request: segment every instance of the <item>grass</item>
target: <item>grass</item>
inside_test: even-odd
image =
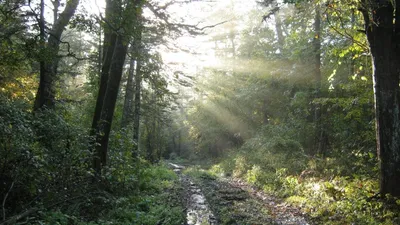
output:
[[[262,151],[249,151],[232,154],[213,166],[209,170],[210,174],[218,176],[223,176],[230,175],[243,180],[250,184],[255,186],[267,193],[285,199],[286,202],[298,207],[318,224],[381,224],[394,225],[400,223],[400,200],[387,196],[383,198],[378,198],[378,191],[379,187],[377,179],[370,175],[357,173],[346,175],[334,169],[336,164],[338,168],[343,168],[343,164],[335,158],[321,159],[309,159],[305,157],[291,157],[290,155],[281,153],[272,153],[264,150]]]
[[[58,210],[44,212],[37,220],[33,220],[31,224],[65,225],[70,224],[87,225],[100,224],[104,225],[115,224],[126,224],[149,225],[159,224],[172,225],[183,224],[185,220],[184,208],[181,203],[181,197],[182,187],[176,174],[161,163],[160,165],[148,165],[141,170],[139,189],[128,191],[115,195],[111,195],[102,199],[101,205],[92,200],[86,203],[86,206],[81,206],[80,211],[88,207],[96,211],[101,212],[97,218],[86,220],[76,215],[72,215],[64,211]]]

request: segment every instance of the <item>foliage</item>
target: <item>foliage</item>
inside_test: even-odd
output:
[[[288,202],[298,206],[318,223],[330,224],[399,224],[399,200],[388,196],[378,196],[378,172],[376,148],[374,103],[372,86],[370,53],[365,35],[361,32],[364,21],[354,2],[341,1],[322,4],[318,1],[264,1],[269,8],[261,8],[260,4],[243,13],[243,1],[231,1],[221,9],[217,9],[208,19],[228,22],[200,29],[181,20],[174,21],[168,10],[177,6],[173,2],[160,4],[153,1],[145,2],[148,9],[141,24],[128,24],[143,6],[135,7],[127,0],[118,5],[123,15],[110,15],[111,20],[102,20],[83,11],[76,14],[62,37],[58,56],[46,53],[41,45],[38,23],[40,10],[38,2],[0,1],[0,176],[1,214],[6,220],[31,209],[25,223],[58,224],[180,224],[185,222],[179,194],[182,188],[176,175],[160,162],[164,158],[199,164],[205,163],[209,171],[194,167],[184,172],[197,179],[212,181],[218,176],[239,178],[267,193],[279,196]],[[119,88],[110,138],[108,142],[107,161],[100,176],[93,175],[93,137],[89,135],[100,77],[101,65],[105,55],[100,42],[102,29],[108,25],[127,35],[134,35],[139,25],[144,25],[140,55],[130,55],[142,64],[143,80],[141,98],[139,141],[132,141],[133,131],[130,124],[120,125],[126,89]],[[162,59],[162,48],[173,51],[184,46],[171,46],[167,41],[185,33],[195,34],[205,31],[210,42],[206,50],[221,64],[200,65],[195,63],[197,74],[182,71],[183,65],[173,71]],[[54,78],[56,82],[56,108],[31,111],[38,85],[37,76],[41,71],[39,61],[58,61],[58,73]],[[320,36],[315,31],[316,3],[320,6],[321,20]],[[318,39],[322,45],[316,52],[312,43]],[[320,55],[321,65],[315,65],[315,55]],[[317,67],[321,74],[321,81],[315,76]],[[228,223],[233,221],[226,215],[224,222]],[[273,9],[271,3],[276,3],[279,10]],[[205,20],[198,24],[215,24]],[[169,89],[170,83],[177,83],[176,87]],[[221,214],[231,215],[228,209]],[[44,39],[52,37],[46,33]],[[127,83],[124,77],[121,84]]]
[[[91,157],[91,153],[87,151],[88,137],[85,130],[67,123],[65,119],[66,115],[57,114],[52,111],[44,110],[33,115],[26,109],[27,105],[20,102],[14,102],[2,98],[1,103],[1,147],[0,152],[2,160],[1,165],[2,171],[0,176],[2,177],[1,192],[8,197],[5,201],[5,214],[22,211],[29,207],[47,207],[53,205],[63,205],[71,199],[78,198],[88,189],[87,181],[90,176],[89,164]]]
[[[12,101],[2,98],[0,110],[1,146],[1,175],[2,179],[1,190],[2,196],[7,195],[5,202],[7,216],[36,207],[43,208],[42,212],[31,217],[32,223],[40,222],[44,224],[68,224],[72,222],[78,224],[85,224],[92,219],[101,224],[110,224],[110,221],[129,221],[135,224],[153,224],[160,220],[164,220],[166,224],[172,224],[176,221],[183,220],[178,191],[177,176],[171,171],[162,166],[152,166],[144,161],[136,161],[131,157],[133,144],[126,130],[113,133],[110,145],[110,164],[105,170],[104,180],[100,186],[106,187],[107,192],[96,188],[90,182],[93,178],[91,170],[91,164],[92,156],[88,149],[90,139],[87,130],[75,125],[74,117],[62,108],[58,109],[58,113],[48,110],[39,111],[34,115],[27,109],[28,105],[20,101]],[[172,204],[172,210],[166,210],[170,207],[162,204],[166,203]],[[105,213],[105,218],[99,216]],[[175,197],[175,201],[169,200]]]
[[[22,5],[22,1],[14,1],[14,4],[9,4],[6,2],[0,2],[0,21],[2,25],[0,27],[0,75],[1,87],[4,88],[3,84],[7,82],[13,82],[15,78],[25,75],[29,67],[29,63],[26,59],[33,47],[30,38],[32,38],[27,31],[27,27],[21,17],[22,13],[20,9]]]
[[[143,172],[140,178],[140,188],[136,190],[132,190],[112,196],[104,196],[107,201],[108,208],[106,211],[94,202],[90,206],[102,212],[91,222],[84,218],[58,211],[49,211],[42,214],[40,222],[43,224],[69,224],[71,223],[83,225],[98,224],[138,224],[151,225],[159,223],[174,225],[177,223],[181,224],[184,220],[183,210],[181,206],[179,197],[181,189],[176,176],[173,172],[162,165],[142,165]],[[164,174],[159,177],[159,173]]]
[[[131,192],[135,190],[138,184],[139,180],[139,169],[142,163],[132,157],[133,151],[136,145],[132,139],[132,133],[125,129],[117,131],[113,131],[110,136],[109,151],[109,160],[107,168],[105,168],[105,172],[104,176],[106,180],[112,184],[111,187],[114,192],[118,193]]]
[[[265,13],[268,17],[264,17],[271,26],[255,26],[252,15],[245,17],[243,35],[220,37],[217,41],[231,47],[231,43],[238,44],[237,54],[233,56],[228,53],[233,49],[225,49],[226,53],[219,53],[226,64],[216,69],[202,71],[205,75],[196,85],[200,97],[192,102],[187,114],[191,137],[196,144],[197,150],[205,156],[219,157],[220,162],[210,168],[212,174],[240,178],[269,193],[283,197],[303,207],[304,211],[325,223],[331,218],[334,224],[348,223],[372,224],[396,221],[397,208],[387,200],[376,201],[378,172],[375,140],[373,96],[370,74],[371,63],[368,57],[368,50],[365,36],[356,31],[363,22],[359,12],[350,4],[339,10],[336,5],[321,5],[322,11],[326,12],[321,21],[321,53],[321,89],[318,93],[313,62],[315,57],[312,46],[316,34],[313,26],[315,14],[315,2],[297,1],[295,5],[278,4],[279,12]],[[276,42],[279,29],[283,30],[283,46]],[[316,108],[321,113],[320,118],[316,118]],[[381,213],[372,213],[377,209],[381,209]],[[234,142],[240,136],[240,142]],[[275,31],[271,30],[275,25]]]
[[[139,180],[139,192],[130,192],[130,195],[126,195],[126,193],[115,200],[113,208],[103,217],[98,222],[101,224],[148,224],[148,225],[160,223],[173,225],[177,223],[179,224],[183,223],[184,219],[183,211],[181,206],[179,197],[180,195],[180,188],[176,174],[162,165],[146,166],[142,165]]]
[[[237,178],[244,180],[267,193],[285,198],[288,203],[298,206],[317,223],[332,224],[354,223],[365,224],[395,224],[398,219],[399,207],[394,199],[390,197],[380,200],[378,196],[378,180],[367,175],[360,175],[363,170],[356,172],[348,173],[337,168],[348,167],[347,162],[340,158],[330,158],[326,159],[318,158],[303,158],[301,163],[297,164],[301,159],[294,155],[287,155],[280,152],[269,152],[265,150],[263,152],[253,151],[240,152],[225,158],[218,164],[211,166],[210,173],[221,176],[231,174]],[[302,168],[298,168],[300,164]]]

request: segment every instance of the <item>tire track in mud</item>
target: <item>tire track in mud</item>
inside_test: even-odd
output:
[[[283,202],[279,199],[275,197],[268,195],[252,186],[240,180],[236,179],[227,179],[227,181],[234,186],[242,189],[247,191],[252,197],[257,199],[263,203],[265,207],[269,209],[271,215],[274,219],[276,224],[283,225],[309,225],[312,224],[308,222],[303,213],[301,213],[299,209],[289,205],[289,204]]]
[[[245,183],[240,181],[226,178],[222,179],[217,178],[204,173],[200,177],[192,178],[187,175],[181,174],[184,167],[170,163],[170,165],[179,176],[185,193],[182,194],[184,203],[186,207],[187,225],[267,225],[271,224],[284,225],[309,225],[303,214],[296,208],[289,206],[272,196],[267,195]]]
[[[184,199],[184,204],[186,208],[186,221],[187,219],[186,225],[218,225],[217,220],[210,208],[206,199],[201,190],[187,175],[183,175],[182,171],[184,167],[171,163],[169,164],[179,176],[180,181],[184,189],[183,197]]]

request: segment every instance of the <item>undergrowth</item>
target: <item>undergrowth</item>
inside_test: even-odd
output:
[[[139,179],[139,185],[138,190],[134,190],[124,193],[103,195],[102,204],[98,202],[90,202],[90,206],[97,210],[102,212],[95,220],[86,220],[76,215],[72,215],[60,210],[54,210],[43,213],[34,224],[38,222],[49,225],[58,224],[75,224],[84,225],[101,224],[105,225],[110,224],[135,224],[146,225],[163,224],[170,225],[183,224],[185,220],[184,211],[181,205],[180,194],[182,190],[175,173],[168,169],[163,165],[147,165],[141,172]],[[100,207],[105,206],[106,210]]]
[[[132,157],[132,150],[135,144],[131,139],[132,135],[128,130],[113,131],[110,138],[108,164],[104,169],[101,177],[94,176],[94,172],[91,167],[93,157],[89,147],[92,140],[87,129],[83,128],[77,119],[80,113],[68,111],[61,107],[56,111],[44,110],[32,114],[29,110],[29,106],[23,102],[13,102],[0,97],[0,192],[2,206],[0,210],[0,224],[46,224],[50,225],[59,224],[137,224],[152,225],[160,223],[174,225],[183,223],[184,219],[183,209],[180,200],[180,185],[177,175],[161,163],[157,165],[151,164],[144,160]]]
[[[329,157],[309,157],[300,151],[283,151],[278,148],[294,147],[299,150],[296,144],[287,143],[283,140],[278,140],[278,144],[265,145],[258,148],[254,148],[256,140],[251,140],[240,149],[232,151],[225,156],[220,163],[216,164],[209,169],[210,173],[217,176],[231,176],[244,180],[248,183],[257,187],[267,193],[282,198],[287,202],[298,207],[318,224],[400,224],[400,200],[388,196],[380,197],[378,193],[379,189],[378,180],[373,173],[363,173],[362,163],[353,161],[349,163],[349,159],[341,158],[340,155]],[[359,169],[354,168],[359,165]]]

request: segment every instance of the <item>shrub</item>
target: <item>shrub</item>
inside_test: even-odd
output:
[[[49,208],[47,207],[70,209],[81,203],[77,199],[84,195],[89,188],[91,154],[88,150],[88,143],[89,139],[86,130],[69,124],[64,118],[63,111],[42,110],[33,114],[29,111],[29,106],[21,102],[0,99],[0,159],[0,177],[2,181],[0,185],[1,196],[7,196],[4,202],[6,218],[31,208],[38,207]],[[76,200],[71,202],[71,198]]]

